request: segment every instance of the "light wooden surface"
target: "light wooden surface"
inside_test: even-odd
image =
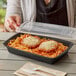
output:
[[[49,64],[41,62],[31,59],[16,55],[13,54],[8,52],[8,51],[5,46],[4,47],[2,43],[5,41],[0,40],[0,76],[14,76],[13,73],[14,72],[20,68],[26,63],[30,61],[31,62],[41,65],[51,68],[66,72],[69,74],[66,76],[76,76],[76,44],[72,47],[68,54],[68,55],[65,56],[60,60],[54,64]]]

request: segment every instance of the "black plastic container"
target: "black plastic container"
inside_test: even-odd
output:
[[[23,33],[17,33],[17,34],[13,36],[4,42],[3,44],[7,47],[8,51],[17,55],[18,55],[30,58],[44,62],[51,64],[62,58],[63,56],[67,54],[70,49],[73,45],[73,43],[69,41],[64,40],[56,38],[43,36],[37,35],[35,36],[40,36],[38,37],[43,38],[53,39],[54,40],[62,43],[66,46],[68,46],[68,48],[62,53],[56,57],[54,58],[50,58],[42,56],[35,54],[24,51],[14,48],[8,46],[9,41],[18,37],[22,34],[25,34]],[[33,35],[32,33],[31,35]]]

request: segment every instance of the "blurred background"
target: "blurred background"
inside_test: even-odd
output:
[[[75,26],[76,24],[76,0],[74,0],[74,4],[75,14]]]
[[[7,2],[6,0],[0,0],[0,30],[3,28],[5,16],[6,12]]]
[[[0,32],[2,30],[4,23],[4,22],[6,11],[7,4],[7,0],[0,0]],[[75,25],[76,23],[76,0],[74,0],[74,4],[75,12]]]

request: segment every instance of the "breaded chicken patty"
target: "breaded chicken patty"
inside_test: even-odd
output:
[[[24,38],[22,42],[23,44],[30,48],[34,48],[40,44],[40,39],[33,36],[29,36],[29,37]]]
[[[48,52],[54,50],[58,47],[58,43],[56,41],[50,40],[51,41],[46,41],[41,43],[39,47],[39,51],[40,50]]]

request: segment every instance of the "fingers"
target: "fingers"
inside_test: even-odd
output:
[[[17,26],[20,26],[21,22],[21,20],[20,16],[17,16],[16,19]]]
[[[3,28],[2,32],[10,32],[4,28]]]
[[[10,16],[5,22],[5,29],[8,31],[12,32],[16,31],[16,30],[20,25],[21,21],[20,16],[16,15],[12,16]]]
[[[14,20],[11,16],[7,21],[9,23],[9,27],[13,30],[16,30],[17,26],[18,27],[16,22],[15,19]]]
[[[9,26],[9,28],[13,29],[14,31],[15,29],[15,27],[13,25],[13,20],[9,19],[8,21],[7,19],[7,22]]]
[[[14,30],[9,27],[10,25],[8,21],[9,20],[6,20],[4,26],[5,26],[4,31],[7,32],[14,32],[12,31]]]

